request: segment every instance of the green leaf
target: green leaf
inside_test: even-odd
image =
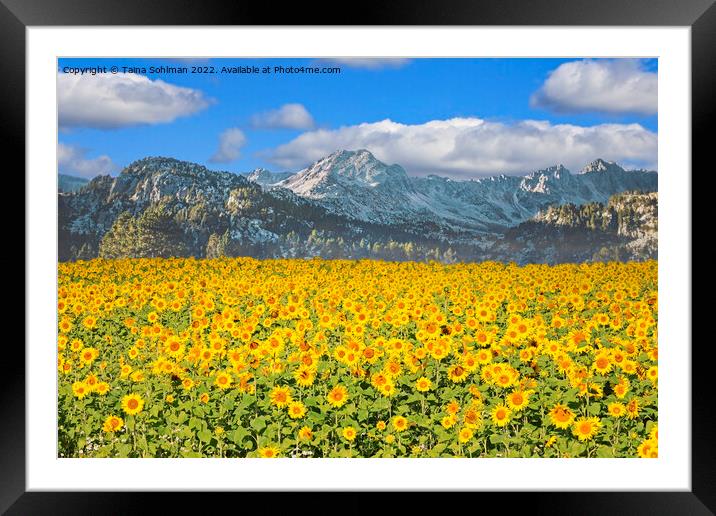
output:
[[[504,436],[501,434],[490,434],[489,439],[490,443],[495,444],[503,443],[504,441]]]
[[[314,396],[309,396],[304,399],[304,404],[308,407],[319,407],[321,403],[320,399],[318,397]]]
[[[242,427],[237,429],[230,434],[230,438],[233,443],[240,445],[245,437],[251,436],[248,430]]]
[[[207,430],[200,430],[197,434],[198,438],[203,442],[208,443],[210,442],[212,438],[212,433]]]
[[[258,432],[262,430],[267,427],[266,417],[258,417],[251,422],[251,427]]]
[[[607,446],[602,445],[597,448],[596,453],[596,457],[601,458],[610,458],[614,457],[614,455],[611,448]]]
[[[446,448],[448,446],[444,443],[440,443],[433,447],[430,451],[430,456],[434,457],[438,457]]]
[[[128,457],[132,450],[132,446],[130,444],[126,443],[117,443],[115,446],[117,452],[116,456],[119,457]]]
[[[590,416],[596,416],[600,414],[602,410],[602,405],[599,403],[591,402],[588,409],[587,411]]]

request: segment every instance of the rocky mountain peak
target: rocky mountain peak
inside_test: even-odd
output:
[[[597,172],[624,172],[623,168],[614,162],[608,161],[599,158],[586,165],[580,172],[582,174]]]

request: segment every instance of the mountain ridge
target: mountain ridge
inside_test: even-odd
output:
[[[182,241],[187,254],[204,257],[221,249],[228,253],[257,253],[262,256],[323,253],[328,245],[338,254],[373,256],[375,245],[382,250],[415,244],[418,250],[405,251],[405,255],[437,256],[449,248],[463,250],[464,256],[477,257],[510,229],[531,219],[550,205],[606,203],[612,195],[627,191],[656,191],[658,184],[656,172],[627,171],[613,163],[597,160],[585,166],[584,173],[574,175],[561,164],[521,176],[502,175],[463,181],[438,176],[410,177],[400,165],[386,165],[364,149],[356,151],[338,151],[295,173],[275,173],[260,168],[245,174],[211,170],[198,164],[167,157],[146,157],[130,163],[117,177],[97,176],[76,192],[58,192],[58,204],[61,259],[89,258],[100,255],[103,239],[111,232],[113,241],[120,242],[119,233],[167,216],[175,238]],[[315,243],[305,247],[299,242],[310,240]],[[122,227],[114,227],[122,214]],[[159,210],[154,218],[143,215]]]
[[[319,202],[332,212],[365,221],[392,224],[431,220],[443,226],[447,230],[463,231],[473,235],[480,232],[491,232],[516,225],[530,218],[540,209],[552,204],[572,202],[579,204],[590,202],[606,202],[610,196],[621,191],[636,190],[652,191],[657,189],[658,177],[654,171],[627,171],[618,165],[598,158],[584,167],[579,174],[572,174],[564,165],[557,165],[520,176],[499,175],[469,180],[456,180],[431,174],[425,177],[410,177],[400,165],[388,165],[378,160],[366,149],[355,151],[337,151],[281,181],[263,186],[270,188],[286,188],[301,196]]]

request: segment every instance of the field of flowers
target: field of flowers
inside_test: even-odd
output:
[[[219,259],[210,260],[174,259],[93,260],[58,264],[58,457],[656,457],[658,452],[657,407],[657,262],[557,265],[398,263],[372,261]]]

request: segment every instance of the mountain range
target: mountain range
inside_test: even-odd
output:
[[[548,205],[569,203],[606,202],[612,194],[630,190],[653,191],[657,189],[657,173],[645,171],[626,171],[617,164],[598,159],[587,165],[576,175],[571,174],[563,165],[558,165],[521,176],[500,175],[477,180],[459,181],[433,175],[425,177],[410,177],[400,165],[387,165],[378,160],[368,150],[348,151],[343,150],[334,153],[287,177],[283,174],[271,176],[276,182],[266,181],[270,176],[265,175],[256,182],[267,188],[285,188],[304,198],[315,201],[334,213],[373,223],[421,225],[426,222],[437,224],[443,233],[464,232],[471,236],[486,232],[498,232],[527,220]]]
[[[561,261],[568,256],[530,251],[506,243],[530,241],[529,232],[544,234],[557,228],[548,211],[560,206],[598,206],[617,217],[618,207],[609,204],[612,197],[629,191],[635,198],[658,189],[658,174],[650,170],[625,170],[615,163],[597,159],[574,175],[561,164],[520,176],[497,175],[475,180],[462,181],[436,176],[410,177],[400,165],[383,163],[367,150],[336,152],[297,172],[273,172],[260,168],[245,174],[211,171],[200,165],[170,158],[150,157],[133,162],[116,177],[99,176],[75,191],[58,193],[60,260],[131,254],[153,256],[172,254],[204,256],[249,254],[259,256],[327,256],[408,259],[478,260],[486,258],[521,261]],[[624,246],[628,235],[619,235],[619,242],[603,238],[580,240],[582,251],[568,255],[579,261],[595,257],[595,245]],[[629,259],[653,257],[652,245],[627,255]],[[170,249],[146,247],[151,241],[174,242]],[[595,230],[585,227],[575,229],[580,234]]]

